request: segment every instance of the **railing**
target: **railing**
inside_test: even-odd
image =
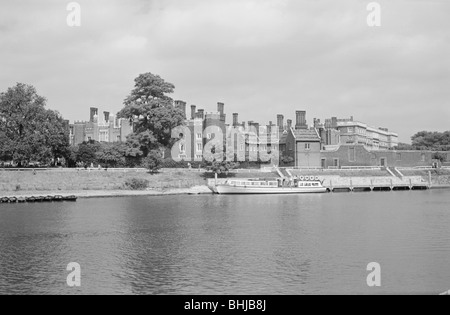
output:
[[[431,166],[418,166],[416,167],[397,167],[397,169],[402,170],[431,170],[436,169]]]
[[[342,166],[341,169],[344,170],[380,170],[384,169],[382,167],[366,166]]]

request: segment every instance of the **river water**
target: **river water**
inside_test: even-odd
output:
[[[287,196],[187,196],[86,199],[71,203],[0,205],[0,294],[436,294],[450,290],[450,191],[437,191],[352,193]],[[367,284],[367,265],[373,261],[381,265],[381,287],[371,289]],[[81,265],[81,287],[69,288],[65,280],[70,272],[65,269],[71,261]]]

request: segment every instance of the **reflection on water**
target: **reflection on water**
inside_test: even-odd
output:
[[[320,294],[439,293],[450,289],[450,216],[448,191],[307,195],[297,196],[191,196],[151,197],[80,200],[76,203],[0,205],[0,294],[267,294]],[[366,266],[371,262],[379,262],[382,268],[382,287],[374,289],[366,286]],[[66,266],[71,262],[80,263],[82,270],[82,287],[69,289],[66,284]]]

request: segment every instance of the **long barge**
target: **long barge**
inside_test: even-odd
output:
[[[69,202],[73,202],[77,201],[77,197],[73,195],[69,196],[65,196],[57,195],[55,196],[40,196],[18,197],[1,197],[0,199],[0,203],[27,203],[48,202],[62,202],[66,201]]]

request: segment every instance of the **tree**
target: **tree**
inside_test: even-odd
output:
[[[0,94],[0,139],[2,144],[0,148],[0,157],[4,160],[14,160],[20,165],[32,161],[38,161],[46,163],[53,159],[60,157],[64,157],[68,153],[69,143],[69,130],[68,126],[59,113],[54,111],[45,109],[46,103],[46,98],[38,95],[34,86],[18,83],[17,85]]]
[[[78,146],[78,150],[76,159],[78,163],[79,162],[89,166],[91,164],[98,164],[98,160],[97,153],[101,151],[101,145],[100,143],[93,140],[86,142],[84,142]]]
[[[174,142],[171,136],[172,129],[183,124],[185,117],[183,112],[173,106],[173,99],[166,95],[174,92],[174,85],[163,80],[160,76],[150,73],[146,73],[138,76],[135,80],[135,87],[124,101],[124,108],[119,112],[118,117],[128,119],[134,123],[134,134],[130,136],[128,140],[134,150],[133,154],[137,157],[141,156],[146,157],[150,151],[159,149],[163,147],[169,148]]]
[[[149,169],[150,172],[154,173],[160,170],[163,161],[161,152],[158,150],[153,150],[149,152],[149,154],[144,158],[143,162],[143,166],[148,169]]]
[[[416,149],[425,150],[437,150],[446,151],[450,150],[450,131],[442,132],[444,133],[438,132],[434,132],[422,131],[415,134],[412,138],[412,144]]]
[[[124,167],[126,163],[125,154],[127,150],[127,146],[122,143],[100,143],[100,150],[96,154],[96,159],[102,166],[111,168]]]

